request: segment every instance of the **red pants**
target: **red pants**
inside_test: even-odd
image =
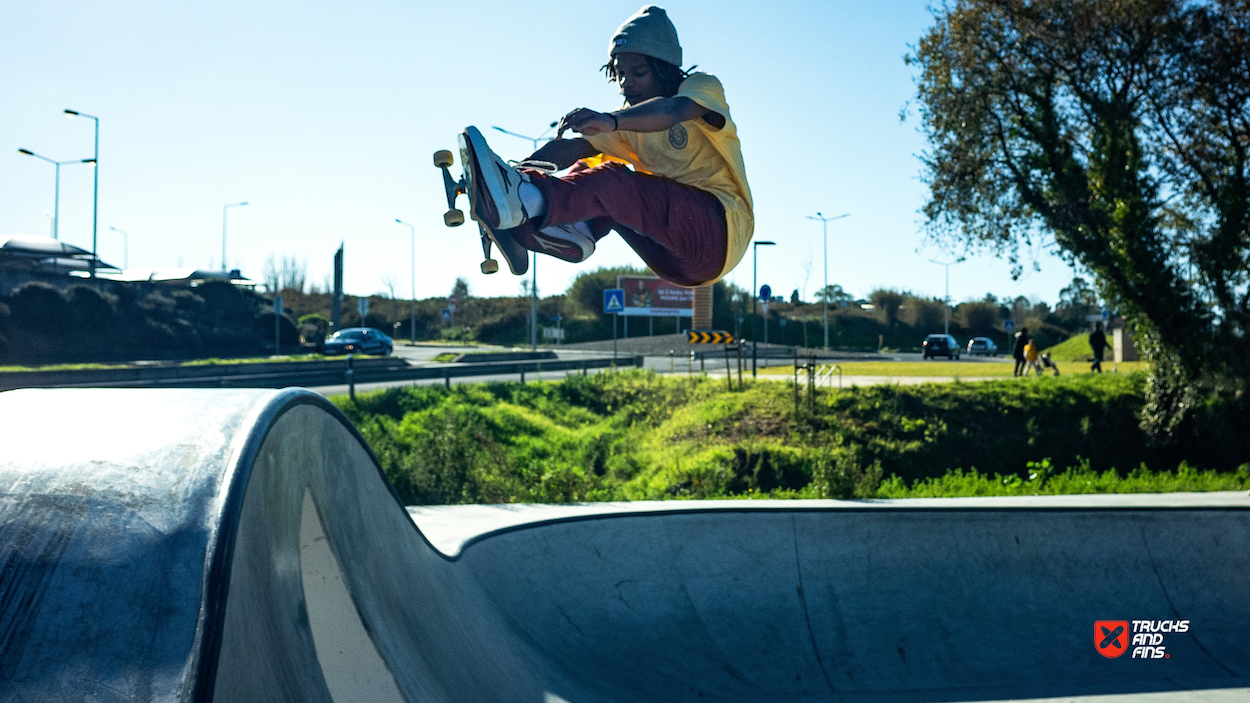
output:
[[[727,233],[723,207],[714,195],[661,177],[637,173],[618,162],[609,162],[593,168],[575,169],[564,177],[553,177],[529,170],[533,183],[543,192],[547,211],[539,228],[586,221],[597,240],[614,228],[657,275],[677,285],[696,286],[716,278],[725,263]]]

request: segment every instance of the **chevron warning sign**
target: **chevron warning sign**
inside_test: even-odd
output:
[[[729,344],[735,341],[732,333],[723,331],[688,331],[688,342],[691,344]]]

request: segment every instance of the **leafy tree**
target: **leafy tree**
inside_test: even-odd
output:
[[[1198,401],[1196,381],[1213,390],[1242,390],[1250,365],[1242,340],[1250,325],[1250,11],[1245,0],[1129,0],[1118,4],[1086,0],[956,0],[937,12],[936,21],[907,60],[920,66],[919,101],[930,148],[924,158],[931,197],[925,208],[932,236],[1007,255],[1017,276],[1021,270],[1019,253],[1052,239],[1066,258],[1093,274],[1105,299],[1123,312],[1138,333],[1138,346],[1154,364],[1144,420],[1155,431],[1169,432]]]
[[[470,290],[469,285],[466,279],[458,276],[454,283],[450,298],[454,301],[458,302],[467,300],[470,296]]]
[[[1069,309],[1073,308],[1086,310],[1098,307],[1098,301],[1097,294],[1084,279],[1079,277],[1074,277],[1073,281],[1059,292],[1059,300],[1055,310]]]
[[[904,294],[898,291],[887,289],[877,289],[870,294],[869,298],[877,312],[882,323],[892,330],[899,324],[899,310],[904,300]]]
[[[935,333],[943,329],[946,318],[946,310],[941,300],[908,296],[906,306],[910,308],[912,325],[925,334]]]
[[[854,297],[848,293],[839,285],[832,284],[816,292],[815,299],[818,302],[827,302],[832,306],[840,308],[849,306],[854,303]]]
[[[997,306],[992,302],[980,301],[971,303],[965,303],[958,306],[956,313],[963,327],[975,334],[985,335],[998,330],[999,312]]]
[[[1059,299],[1055,310],[1065,327],[1069,329],[1077,329],[1086,326],[1086,316],[1100,310],[1097,292],[1080,276],[1074,278],[1070,285],[1060,290]]]
[[[626,266],[621,267],[603,268],[581,274],[573,281],[566,295],[566,300],[571,314],[592,316],[597,318],[602,316],[603,298],[603,291],[615,287],[618,275],[651,275],[649,270]]]

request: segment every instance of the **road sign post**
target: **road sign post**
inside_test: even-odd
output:
[[[760,287],[758,295],[765,317],[765,335],[767,338],[767,320],[768,304],[771,299],[771,287],[766,284]],[[758,351],[758,338],[755,330],[753,318],[752,335],[752,377],[756,378],[756,370]]]
[[[275,348],[274,352],[275,356],[280,355],[280,323],[284,310],[284,299],[282,295],[276,295],[273,301],[273,305],[275,321]]]
[[[605,289],[603,295],[604,313],[612,315],[613,335],[613,360],[616,361],[617,357],[617,319],[624,310],[625,306],[625,293],[624,289],[618,288],[613,289]]]

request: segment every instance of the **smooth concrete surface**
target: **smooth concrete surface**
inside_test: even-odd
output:
[[[0,701],[512,701],[586,703],[629,701],[946,701],[1055,700],[1237,701],[1250,699],[1250,500],[1243,494],[874,501],[745,501],[403,509],[350,423],[320,396],[306,391],[166,390],[31,390],[0,393]],[[1104,658],[1094,649],[1094,620],[1190,620],[1188,632],[1166,635],[1167,659]]]

